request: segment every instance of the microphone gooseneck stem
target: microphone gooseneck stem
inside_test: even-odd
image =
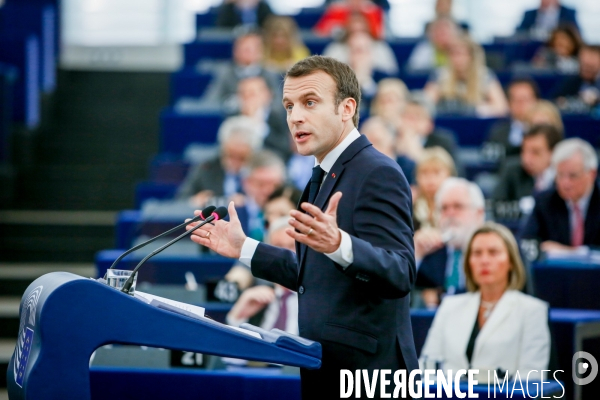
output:
[[[113,269],[124,257],[133,252],[171,233],[189,224],[197,221],[202,219],[202,215],[198,215],[189,221],[183,223],[159,235],[128,250],[119,256],[113,263],[109,269]],[[106,280],[106,273],[105,278]]]
[[[195,227],[185,232],[169,242],[155,250],[141,260],[138,264],[134,269],[121,290],[123,292],[129,294],[131,288],[136,274],[139,269],[148,259],[161,252],[176,242],[185,237],[191,235],[194,231],[216,219],[215,215],[211,215],[202,222]],[[190,221],[186,223],[187,225],[193,221]]]

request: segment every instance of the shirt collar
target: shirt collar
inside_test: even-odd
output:
[[[324,157],[323,161],[319,164],[315,156],[315,166],[320,165],[323,170],[327,173],[329,172],[339,157],[350,144],[360,137],[360,134],[355,127],[341,143],[340,143]]]
[[[587,210],[591,196],[593,191],[593,186],[582,198],[577,201],[577,205],[579,206],[579,209],[583,215],[587,215]],[[574,202],[570,201],[567,203],[570,210],[572,211],[573,209]]]

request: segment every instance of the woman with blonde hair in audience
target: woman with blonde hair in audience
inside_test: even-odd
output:
[[[401,120],[401,115],[407,103],[409,95],[409,90],[402,80],[395,78],[385,78],[380,81],[377,86],[377,91],[371,102],[370,109],[370,116],[376,116],[380,117],[390,126],[396,131],[400,130]]]
[[[264,65],[269,68],[279,71],[284,72],[297,62],[309,56],[310,52],[299,37],[297,25],[293,18],[285,16],[271,16],[266,21],[264,26],[263,39],[265,44],[264,55]]]
[[[527,115],[526,122],[529,127],[537,125],[544,125],[546,124],[551,125],[557,129],[561,135],[564,135],[564,127],[561,115],[559,110],[552,102],[545,100],[538,100],[534,106],[529,111]]]
[[[453,159],[447,151],[440,147],[433,147],[424,149],[416,165],[416,187],[413,188],[413,222],[415,230],[423,228],[436,226],[434,217],[435,203],[435,195],[445,179],[451,176],[456,176],[456,168]]]
[[[421,361],[427,369],[436,362],[443,362],[442,370],[478,369],[485,378],[489,370],[501,370],[513,378],[518,371],[520,378],[542,379],[542,370],[547,370],[550,357],[550,333],[548,325],[548,304],[521,292],[525,284],[526,274],[515,238],[507,228],[497,223],[489,222],[474,232],[468,244],[463,264],[468,292],[444,297],[427,336],[421,355]]]
[[[480,117],[505,116],[508,112],[508,103],[502,88],[496,76],[485,64],[485,55],[482,47],[466,36],[461,36],[450,46],[449,57],[449,64],[433,73],[424,90],[431,101],[436,104],[439,113],[475,114]]]

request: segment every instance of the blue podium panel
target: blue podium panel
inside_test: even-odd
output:
[[[140,399],[214,400],[300,400],[300,381],[299,376],[290,376],[251,370],[240,372],[217,371],[157,370],[95,367],[90,369],[92,400],[125,399]]]
[[[183,285],[186,283],[185,276],[185,272],[192,272],[199,283],[205,283],[210,280],[221,279],[229,271],[235,260],[219,256],[161,256],[159,255],[147,261],[138,273],[138,282],[147,282],[155,284],[178,284]],[[115,260],[119,256],[125,251],[122,250],[104,250],[97,253],[96,258],[97,277],[102,277]],[[135,253],[124,258],[116,268],[119,269],[133,269],[143,257],[137,256]]]
[[[94,350],[103,345],[113,343],[165,348],[297,366],[313,369],[320,368],[321,344],[275,330],[268,332],[255,328],[261,338],[255,337],[206,318],[183,315],[176,309],[169,311],[146,303],[94,280],[63,272],[46,274],[36,280],[28,287],[21,301],[19,338],[8,368],[7,379],[8,392],[11,400],[69,399],[84,400],[90,399],[89,359]]]
[[[553,307],[559,308],[580,309],[600,310],[600,297],[598,293],[600,278],[600,264],[587,261],[565,260],[547,260],[534,262],[532,266],[532,273],[536,296],[547,302]]]

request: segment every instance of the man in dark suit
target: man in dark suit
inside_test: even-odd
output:
[[[509,84],[507,91],[510,113],[510,119],[501,120],[493,124],[488,134],[488,138],[483,148],[483,154],[492,161],[503,161],[505,157],[518,156],[520,153],[523,136],[527,129],[526,122],[529,112],[539,99],[539,88],[535,81],[529,78],[517,78]]]
[[[226,2],[219,7],[216,22],[216,26],[221,27],[233,28],[242,25],[257,27],[263,27],[266,20],[270,15],[273,15],[272,11],[267,3],[259,0],[251,1],[243,1],[235,0]]]
[[[555,97],[558,104],[561,108],[568,106],[568,101],[577,100],[592,108],[600,102],[600,46],[595,46],[587,45],[582,47],[578,55],[580,67],[579,74],[568,78],[564,81],[559,83],[559,86],[555,89],[553,97]]]
[[[526,32],[538,39],[546,39],[554,28],[561,24],[568,24],[572,25],[579,30],[576,18],[576,10],[560,5],[559,0],[541,0],[539,9],[530,10],[525,12],[521,23],[517,29],[518,32]]]
[[[463,292],[466,287],[465,275],[462,271],[463,252],[467,245],[471,234],[485,222],[485,202],[483,194],[477,185],[462,178],[451,177],[446,179],[439,188],[435,198],[437,221],[437,228],[422,228],[415,233],[415,255],[418,267],[418,273],[415,285],[421,291],[422,301],[425,307],[430,308],[436,307],[439,303],[441,293],[453,294]]]
[[[239,111],[239,103],[237,97],[238,83],[243,79],[249,77],[260,76],[264,78],[268,85],[272,93],[280,93],[279,85],[280,81],[278,74],[268,70],[262,65],[264,53],[262,36],[257,32],[250,31],[239,35],[235,40],[233,46],[232,60],[226,64],[218,67],[215,71],[215,76],[207,88],[203,100],[209,104],[218,105],[222,105],[225,111],[231,113]]]
[[[221,125],[217,135],[217,140],[219,144],[219,156],[200,164],[191,167],[185,179],[179,187],[176,195],[177,199],[189,199],[199,207],[203,207],[206,200],[211,197],[219,197],[224,196],[228,198],[237,193],[242,193],[242,178],[241,173],[254,152],[260,149],[262,145],[262,139],[259,125],[253,119],[243,116],[237,116],[226,119]]]
[[[297,255],[292,252],[247,239],[237,219],[234,207],[230,204],[231,223],[219,221],[213,226],[205,226],[191,238],[198,243],[207,246],[225,256],[237,258],[251,266],[254,275],[277,283],[299,293],[299,331],[301,336],[320,342],[323,350],[322,365],[319,370],[301,370],[303,399],[340,398],[340,370],[406,369],[408,374],[418,367],[409,314],[409,295],[415,276],[411,213],[411,193],[405,177],[396,162],[375,150],[366,138],[357,132],[360,89],[356,76],[349,66],[327,57],[313,56],[296,63],[285,75],[283,101],[291,134],[300,154],[316,156],[316,164],[312,177],[303,194],[299,210],[290,211],[292,228],[286,231],[297,241]]]
[[[553,185],[554,173],[551,167],[552,152],[557,143],[562,139],[562,134],[552,125],[535,125],[524,135],[520,157],[508,159],[501,172],[498,184],[493,193],[493,200],[498,201],[517,201],[523,198],[548,189]]]
[[[288,161],[292,154],[289,131],[285,119],[285,114],[280,105],[272,104],[273,96],[264,78],[259,76],[242,79],[238,85],[238,95],[240,110],[240,114],[247,116],[255,120],[261,125],[264,148],[272,151],[281,157],[284,162]]]
[[[552,159],[552,164],[556,171],[555,188],[542,193],[537,197],[535,207],[522,234],[522,239],[536,239],[540,244],[540,250],[547,252],[567,250],[582,246],[600,246],[600,189],[596,181],[598,162],[596,152],[588,142],[578,138],[571,138],[563,141],[556,146]]]

